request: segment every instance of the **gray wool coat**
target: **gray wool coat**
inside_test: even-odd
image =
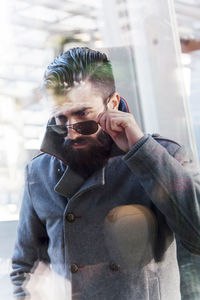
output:
[[[27,277],[28,273],[32,272],[36,261],[41,260],[50,264],[52,270],[66,280],[68,288],[63,299],[84,300],[163,300],[180,299],[179,274],[176,253],[175,233],[183,245],[194,254],[200,254],[200,184],[199,175],[190,169],[190,164],[185,155],[184,149],[172,141],[147,135],[143,138],[126,154],[115,153],[104,167],[85,180],[65,165],[63,161],[63,151],[58,139],[47,132],[41,149],[46,152],[33,159],[27,167],[27,173],[25,189],[21,210],[16,243],[13,256],[13,270],[10,276],[15,287],[15,297],[25,297],[26,291],[23,284]],[[153,259],[139,269],[132,265],[127,269],[120,265],[117,255],[112,254],[105,245],[104,220],[111,209],[120,205],[139,204],[149,208],[156,217],[158,228]]]

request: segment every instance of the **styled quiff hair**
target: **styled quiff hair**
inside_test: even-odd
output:
[[[97,91],[99,93],[100,93],[105,101],[109,96],[115,92],[115,85],[112,67],[110,62],[105,54],[98,51],[92,50],[86,47],[77,47],[69,50],[56,57],[54,60],[47,68],[44,75],[44,84],[43,84],[45,91],[51,90],[54,94],[59,95],[66,95],[69,90],[73,87],[78,85],[84,82],[90,82]]]

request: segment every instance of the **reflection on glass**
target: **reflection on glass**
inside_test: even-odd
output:
[[[9,4],[4,0],[0,3],[0,40],[1,44],[0,57],[0,181],[1,195],[0,199],[1,241],[6,241],[0,250],[0,268],[2,299],[12,299],[10,283],[7,274],[11,271],[10,261],[24,185],[24,168],[27,162],[38,153],[45,131],[46,124],[50,112],[46,99],[42,96],[41,87],[44,70],[56,55],[74,46],[88,46],[92,48],[100,48],[110,56],[113,66],[117,89],[127,102],[130,110],[134,115],[139,125],[145,132],[158,133],[185,145],[191,156],[195,154],[195,146],[199,154],[200,141],[199,132],[198,75],[199,64],[198,43],[185,37],[184,29],[188,34],[188,26],[195,28],[193,22],[185,20],[184,9],[182,1],[174,1],[177,12],[178,29],[183,39],[189,61],[184,61],[188,90],[185,96],[182,87],[182,79],[179,71],[180,61],[177,69],[177,57],[175,57],[175,44],[180,41],[174,40],[176,30],[174,23],[173,7],[169,9],[170,1],[165,4],[155,1],[113,1],[103,1],[96,3],[89,1],[66,1],[61,7],[59,3],[31,3],[27,1],[15,1]],[[34,277],[29,283],[28,289],[33,290],[38,276],[40,282],[46,281],[47,290],[38,285],[38,290],[48,298],[53,297],[53,293],[48,290],[49,283],[61,298],[66,292],[62,287],[66,285],[67,292],[71,294],[69,282],[63,282],[63,277],[51,272],[45,265],[39,264]],[[181,250],[187,256],[183,265],[180,259],[182,275],[191,272],[186,267],[189,261],[194,274],[193,277],[182,276],[182,298],[187,290],[186,299],[193,293],[198,299],[200,293],[196,279],[198,275],[199,258]],[[90,278],[93,283],[98,276],[98,272],[106,266],[102,262],[97,265],[94,278],[91,270]],[[117,263],[110,261],[111,276],[117,276],[119,267]],[[185,106],[186,95],[190,97],[190,102]],[[195,34],[191,34],[192,39],[199,38]],[[189,107],[191,111],[191,120],[188,116]],[[95,237],[90,243],[95,245]],[[193,124],[194,134],[190,133]],[[114,249],[109,251],[114,255]],[[75,297],[81,297],[78,292]],[[61,173],[65,171],[59,168]]]

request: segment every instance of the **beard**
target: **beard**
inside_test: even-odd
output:
[[[106,163],[110,155],[113,143],[114,143],[112,139],[107,133],[102,130],[96,135],[96,138],[87,136],[80,137],[74,140],[69,139],[65,140],[63,145],[65,150],[65,160],[71,169],[72,169],[83,177],[86,178],[99,169],[103,167]],[[80,144],[83,143],[87,143],[87,147],[80,149],[76,149],[72,147],[76,143]]]

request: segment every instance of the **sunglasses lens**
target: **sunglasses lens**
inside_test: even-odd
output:
[[[49,128],[53,131],[62,136],[66,136],[68,134],[68,130],[65,125],[49,125],[48,128]]]
[[[77,131],[79,133],[85,135],[90,135],[96,133],[98,129],[98,125],[95,121],[91,120],[89,121],[88,121],[77,123],[73,125],[73,129]]]
[[[90,121],[76,123],[70,126],[71,127],[76,131],[81,134],[86,135],[90,135],[96,133],[98,129],[98,125],[95,121],[91,120],[88,120]],[[49,128],[52,132],[53,131],[63,137],[67,136],[68,135],[68,131],[67,126],[63,125],[48,125],[48,130]]]

